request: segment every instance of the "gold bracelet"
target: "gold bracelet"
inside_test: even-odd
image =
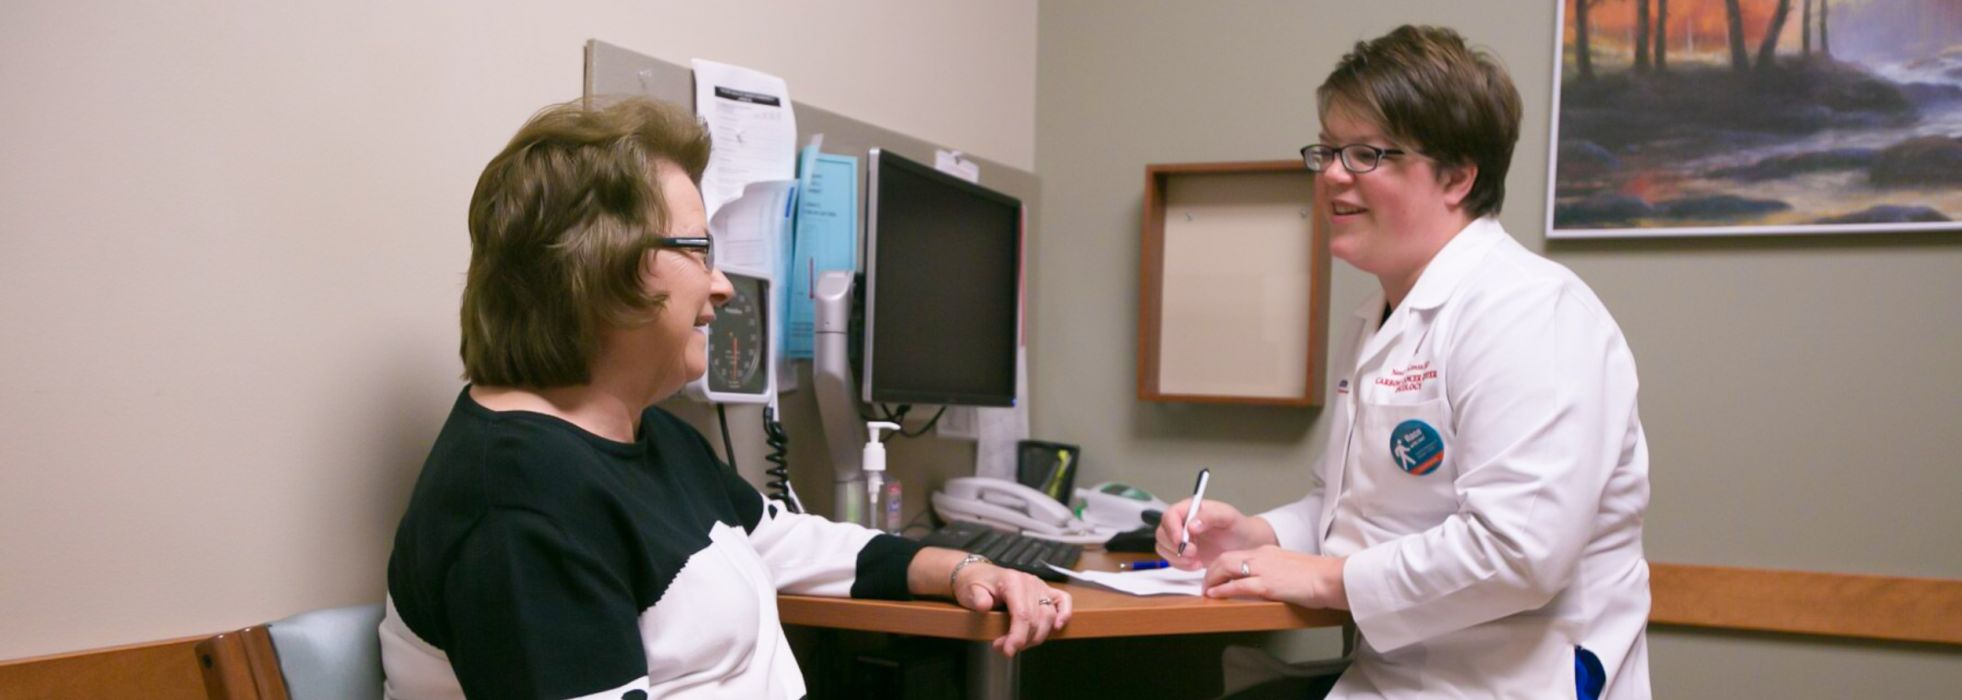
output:
[[[978,563],[994,564],[991,560],[979,553],[969,553],[951,569],[949,577],[949,584],[950,596],[955,595],[957,590],[956,585],[957,576],[964,568],[971,564]]]

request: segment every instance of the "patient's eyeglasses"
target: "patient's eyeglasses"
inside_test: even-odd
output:
[[[1333,146],[1321,144],[1314,144],[1303,147],[1300,151],[1306,166],[1312,172],[1321,173],[1339,156],[1345,169],[1354,174],[1366,173],[1376,169],[1384,158],[1405,155],[1406,151],[1399,149],[1385,149],[1366,144],[1352,144],[1341,146]]]
[[[702,252],[702,258],[706,266],[712,269],[715,267],[715,260],[713,238],[706,236],[697,237],[660,237],[655,239],[654,245],[659,248],[686,250],[698,250]]]

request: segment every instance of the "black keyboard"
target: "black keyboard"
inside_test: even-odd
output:
[[[1047,563],[1071,569],[1080,558],[1083,548],[1078,545],[1056,542],[997,530],[981,524],[969,522],[955,522],[931,533],[922,540],[923,545],[956,549],[981,554],[1001,566],[1026,572],[1050,581],[1065,581],[1067,576],[1048,568]]]

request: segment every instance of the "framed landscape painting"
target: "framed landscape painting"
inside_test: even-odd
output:
[[[1562,0],[1555,75],[1548,224],[1550,238],[1625,237],[1934,230],[1962,230],[1962,0]]]

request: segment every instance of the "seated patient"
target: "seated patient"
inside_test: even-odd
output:
[[[798,698],[806,689],[782,632],[775,603],[778,593],[896,599],[919,595],[950,597],[970,610],[1008,609],[1013,624],[995,646],[1008,655],[1042,642],[1071,617],[1071,597],[1030,576],[994,566],[980,558],[787,511],[764,497],[719,460],[701,435],[656,405],[705,371],[705,327],[733,291],[715,263],[698,184],[709,159],[709,137],[692,115],[664,103],[630,99],[591,109],[574,102],[547,108],[532,118],[482,173],[470,206],[471,255],[461,308],[461,352],[467,380],[428,456],[397,532],[388,570],[388,606],[379,634],[391,698]]]

